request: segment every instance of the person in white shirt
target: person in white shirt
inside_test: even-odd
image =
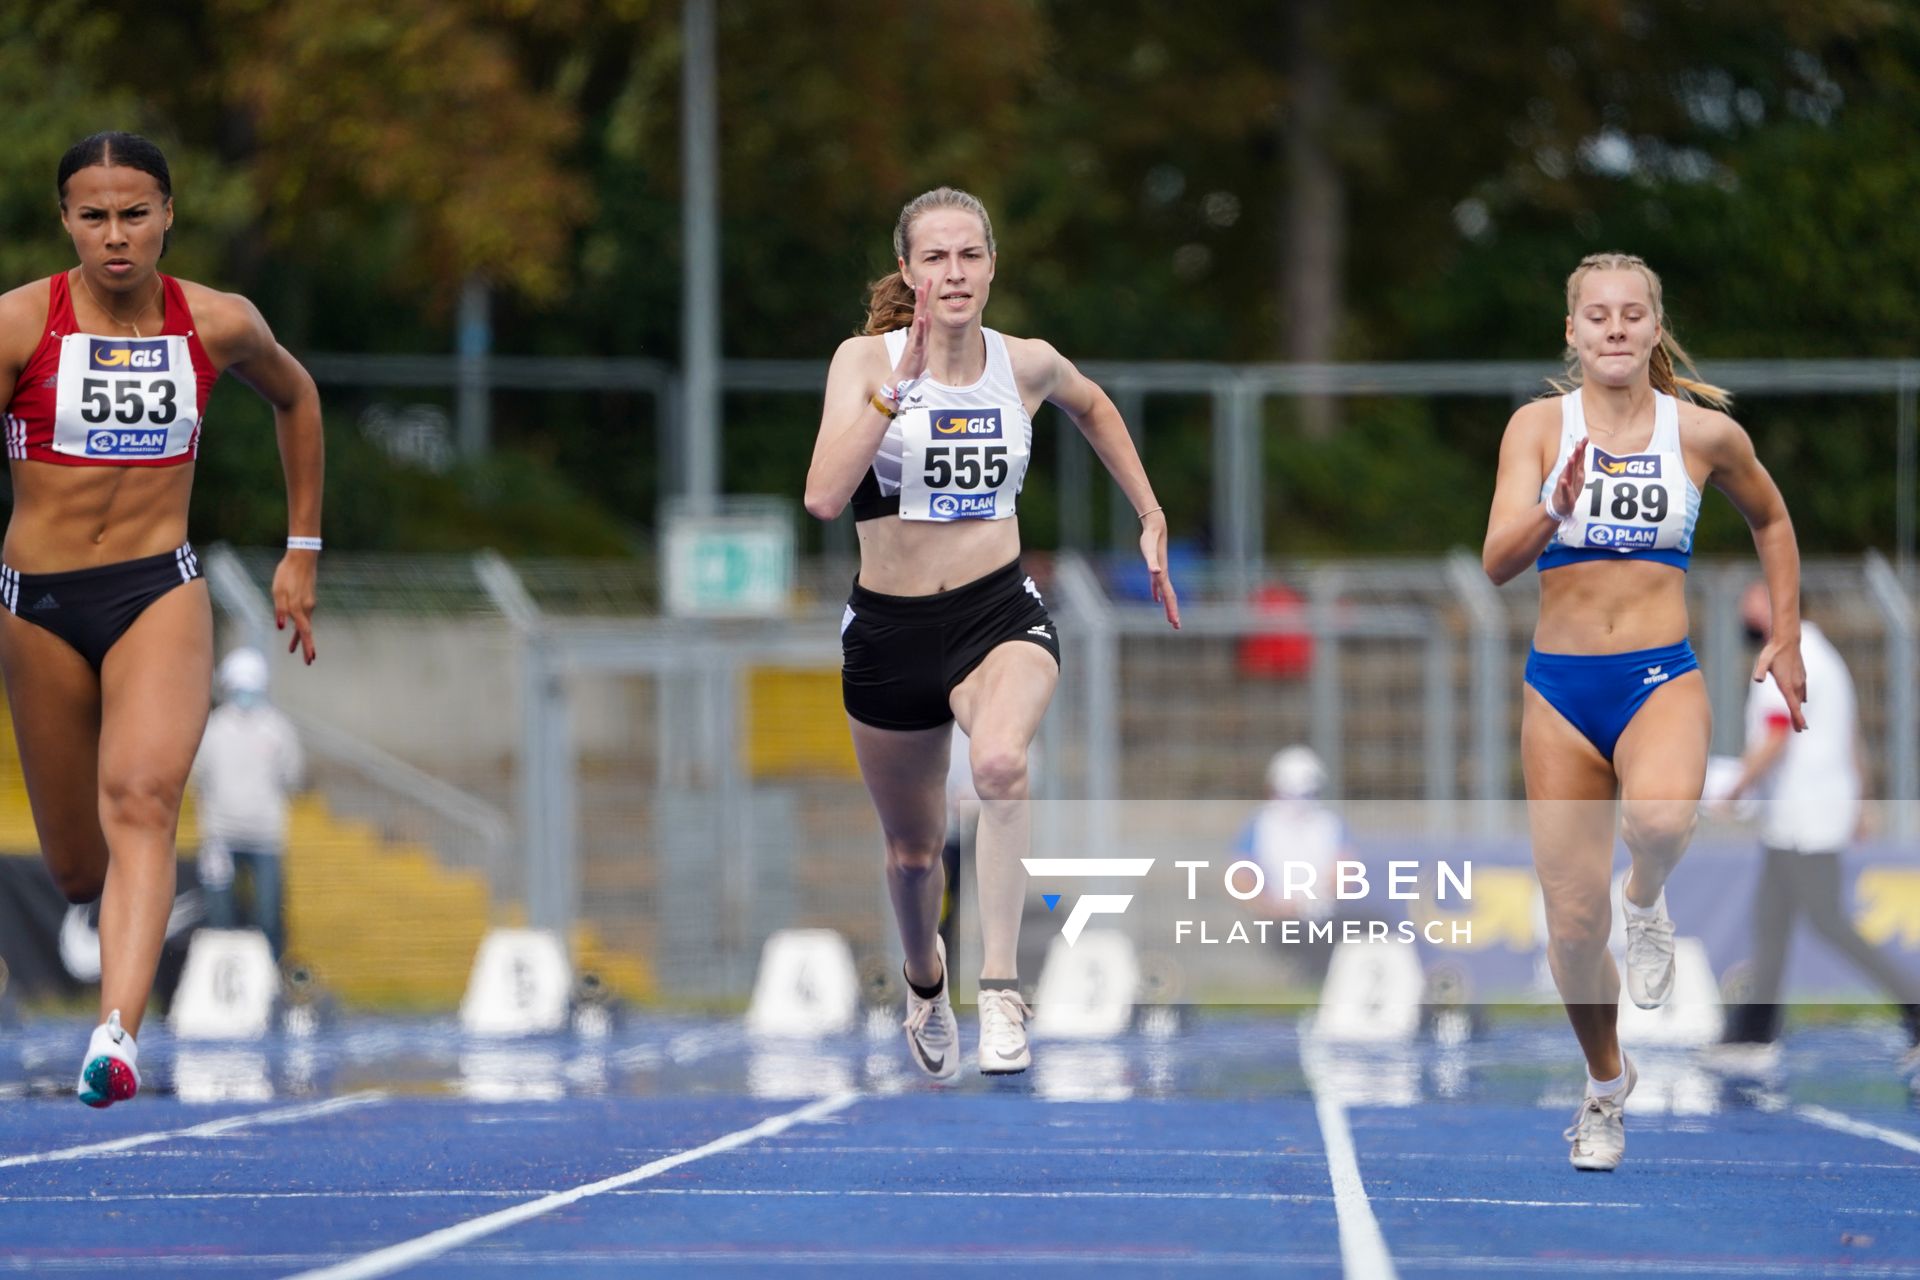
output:
[[[260,651],[244,647],[230,652],[220,666],[219,682],[226,698],[211,714],[192,771],[202,837],[198,874],[208,901],[208,920],[215,927],[251,926],[262,929],[277,960],[285,944],[281,858],[285,845],[289,794],[298,787],[305,764],[296,731],[286,716],[267,702],[268,668]],[[248,909],[243,915],[236,907],[236,882],[243,874],[249,885]]]
[[[1787,704],[1770,675],[1753,686],[1746,713],[1746,747],[1740,774],[1721,803],[1725,809],[1749,793],[1757,801],[1766,863],[1754,903],[1755,947],[1750,998],[1731,1012],[1724,1041],[1731,1045],[1771,1044],[1780,1032],[1783,1012],[1778,1000],[1797,913],[1804,915],[1826,941],[1887,992],[1899,1008],[1909,1039],[1920,1047],[1920,985],[1859,934],[1842,903],[1840,855],[1852,841],[1861,821],[1863,788],[1855,689],[1842,656],[1813,622],[1802,621],[1802,644],[1811,712],[1805,733],[1791,733]],[[1741,612],[1749,636],[1764,645],[1770,632],[1770,603],[1765,583],[1754,582],[1741,598]]]
[[[1249,821],[1236,842],[1236,854],[1251,857],[1261,868],[1266,889],[1259,903],[1263,914],[1309,922],[1333,920],[1342,916],[1332,888],[1338,861],[1349,853],[1345,823],[1324,798],[1330,777],[1321,757],[1306,745],[1291,745],[1274,754],[1265,773],[1269,800]],[[1296,969],[1316,986],[1324,981],[1334,946],[1330,940],[1314,939],[1304,923],[1294,944],[1280,943]],[[1313,897],[1285,894],[1288,864],[1305,864],[1313,869]]]

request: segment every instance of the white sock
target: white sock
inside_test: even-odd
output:
[[[1587,1084],[1587,1097],[1604,1097],[1616,1093],[1625,1086],[1626,1076],[1624,1068],[1620,1075],[1609,1081],[1599,1081],[1589,1074]]]
[[[1622,897],[1625,909],[1629,916],[1644,921],[1656,918],[1664,914],[1666,906],[1663,888],[1653,905],[1644,908],[1637,905],[1623,893]]]

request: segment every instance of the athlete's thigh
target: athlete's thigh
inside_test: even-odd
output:
[[[1616,743],[1614,764],[1620,779],[1622,801],[1631,814],[1636,807],[1645,805],[1697,807],[1703,789],[1712,731],[1712,714],[1702,673],[1696,668],[1659,687],[1638,710]]]
[[[0,609],[0,660],[29,800],[44,855],[55,871],[87,869],[104,876],[107,850],[97,815],[97,778],[101,701],[99,679],[81,654],[53,633]]]
[[[213,656],[212,616],[205,581],[196,580],[169,591],[152,602],[107,652],[101,671],[100,777],[103,791],[131,785],[148,794],[171,794],[176,802],[183,790],[210,711]]]
[[[997,645],[949,695],[949,702],[960,725],[976,745],[1017,746],[1023,749],[1033,741],[1059,679],[1059,664],[1046,648],[1025,640],[1008,640]]]
[[[1610,916],[1609,896],[1615,837],[1615,771],[1584,736],[1532,686],[1525,688],[1521,742],[1534,861],[1550,917]]]
[[[952,724],[917,730],[882,729],[849,717],[851,735],[861,772],[885,832],[891,840],[937,849],[944,841],[946,830],[945,788],[952,748]]]

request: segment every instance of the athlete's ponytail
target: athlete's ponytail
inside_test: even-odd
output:
[[[991,221],[982,202],[970,193],[943,185],[920,195],[903,206],[892,237],[896,259],[904,263],[909,258],[911,225],[922,214],[936,209],[953,208],[973,214],[981,223],[989,256],[996,251]],[[862,332],[867,335],[881,334],[909,325],[912,321],[915,299],[914,288],[900,271],[894,271],[869,285],[868,317]]]
[[[896,270],[872,282],[869,287],[868,314],[862,333],[866,335],[877,335],[908,326],[912,322],[915,305],[915,291],[901,273]]]
[[[1572,316],[1577,306],[1580,285],[1587,273],[1598,270],[1632,270],[1640,272],[1647,282],[1656,319],[1661,327],[1661,337],[1649,361],[1649,378],[1653,388],[1666,394],[1697,401],[1725,411],[1732,401],[1731,392],[1702,380],[1691,357],[1674,337],[1663,307],[1661,282],[1657,274],[1638,256],[1621,253],[1605,253],[1585,256],[1567,280],[1567,314]],[[1564,380],[1549,380],[1554,391],[1564,394],[1580,387],[1583,377],[1577,353],[1571,346],[1565,352],[1566,372]],[[1678,374],[1683,367],[1689,376]]]

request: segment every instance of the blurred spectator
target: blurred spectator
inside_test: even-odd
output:
[[[268,669],[264,655],[252,648],[237,648],[228,654],[217,673],[223,701],[211,714],[191,775],[196,791],[202,840],[198,871],[208,903],[208,923],[215,928],[254,927],[265,933],[276,960],[284,950],[282,857],[286,835],[289,793],[297,787],[305,766],[292,722],[267,701]],[[244,899],[238,892],[242,879],[246,882]]]
[[[1347,832],[1342,818],[1324,801],[1330,775],[1319,755],[1306,745],[1292,745],[1273,755],[1266,771],[1268,800],[1242,830],[1234,851],[1260,864],[1266,888],[1259,906],[1275,920],[1301,920],[1300,941],[1290,946],[1279,942],[1302,975],[1317,985],[1325,976],[1332,955],[1332,942],[1309,940],[1306,923],[1335,920],[1341,905],[1335,898],[1335,865],[1347,853]],[[1312,870],[1313,897],[1283,895],[1289,863]],[[1294,881],[1304,879],[1296,870]]]
[[[1739,774],[1716,808],[1725,813],[1750,792],[1758,801],[1765,865],[1754,904],[1755,945],[1748,1001],[1730,1012],[1725,1038],[1727,1045],[1771,1045],[1783,1022],[1779,996],[1797,914],[1803,914],[1826,941],[1883,989],[1898,1006],[1910,1040],[1920,1046],[1920,986],[1858,933],[1843,904],[1840,856],[1855,837],[1862,815],[1863,777],[1854,685],[1843,658],[1813,622],[1803,622],[1801,647],[1807,673],[1807,729],[1792,733],[1786,703],[1771,677],[1753,686],[1746,714],[1746,747]],[[1742,595],[1741,612],[1750,639],[1766,642],[1771,618],[1766,587],[1757,581]]]

